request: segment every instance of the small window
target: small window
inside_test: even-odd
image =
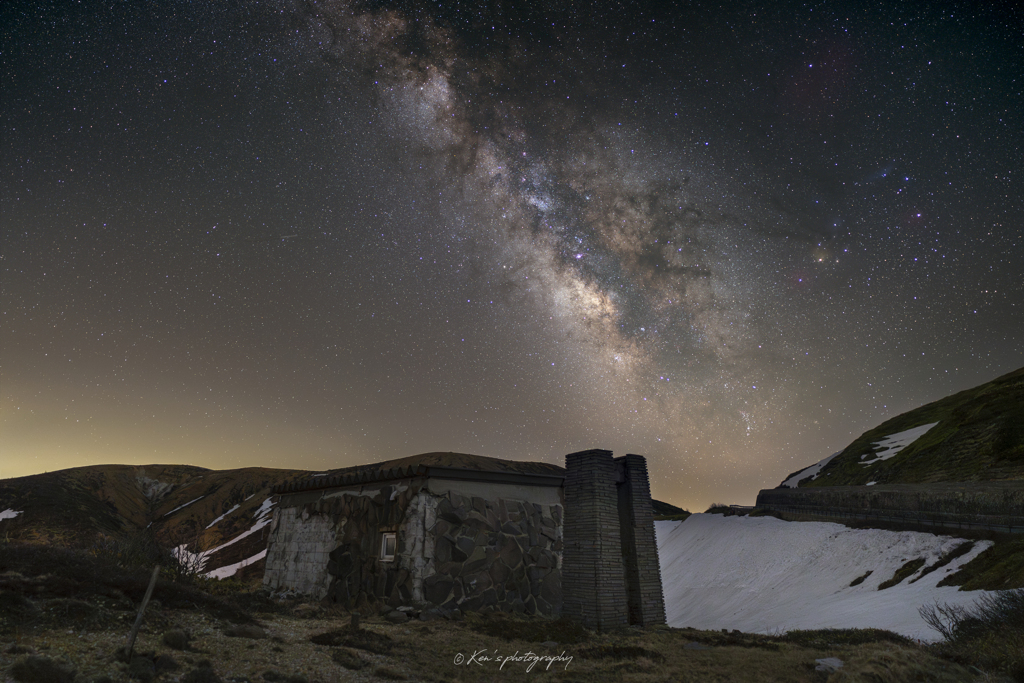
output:
[[[383,561],[392,561],[395,559],[397,540],[396,533],[392,532],[382,533],[382,538],[380,558]]]

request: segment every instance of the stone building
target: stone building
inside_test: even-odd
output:
[[[664,610],[645,461],[635,454],[616,459],[607,451],[588,451],[567,456],[567,469],[544,463],[509,461],[456,453],[430,453],[382,463],[330,472],[274,490],[281,497],[271,525],[264,584],[274,590],[290,589],[352,609],[383,605],[429,605],[444,611],[498,610],[555,616],[564,613],[596,629],[628,624],[664,623]]]

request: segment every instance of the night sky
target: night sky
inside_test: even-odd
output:
[[[319,470],[442,450],[562,464],[566,453],[593,447],[647,455],[654,497],[698,511],[713,502],[744,503],[893,415],[1024,366],[1024,15],[1007,3],[701,3],[397,2],[13,2],[0,6],[0,277],[0,478],[100,463],[187,463],[216,469],[257,466]]]

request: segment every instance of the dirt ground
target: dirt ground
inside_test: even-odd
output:
[[[0,681],[24,683],[126,683],[130,681],[193,683],[322,683],[381,680],[470,682],[474,681],[681,682],[827,682],[980,681],[1000,683],[1003,679],[940,657],[941,648],[914,643],[896,634],[876,629],[805,631],[766,635],[656,627],[630,627],[603,633],[592,632],[571,621],[499,613],[441,615],[437,610],[364,613],[355,625],[350,613],[293,597],[272,596],[255,581],[179,581],[169,572],[157,580],[129,663],[124,648],[152,573],[142,568],[126,569],[89,553],[46,546],[0,544]]]
[[[927,647],[885,639],[853,644],[866,637],[844,632],[817,632],[800,642],[787,642],[784,638],[656,627],[597,634],[543,620],[494,615],[474,616],[461,621],[418,621],[396,624],[377,616],[362,618],[359,630],[352,630],[348,614],[330,615],[312,605],[299,605],[283,613],[259,615],[259,625],[240,626],[198,610],[162,608],[158,603],[148,614],[135,646],[136,661],[131,668],[117,657],[135,617],[130,610],[100,620],[94,612],[84,619],[69,612],[59,625],[50,620],[25,628],[7,628],[0,642],[0,670],[5,681],[36,680],[28,664],[45,658],[65,668],[40,676],[66,676],[75,683],[144,680],[195,682],[205,681],[319,683],[384,680],[435,681],[690,681],[697,682],[732,681],[956,681],[991,680],[931,654]]]

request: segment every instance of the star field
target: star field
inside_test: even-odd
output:
[[[593,446],[648,456],[654,497],[699,511],[714,501],[742,503],[893,415],[1024,365],[1024,202],[1019,188],[1024,144],[1024,15],[1007,4],[890,7],[828,2],[668,8],[652,3],[546,7],[536,3],[426,3],[412,2],[244,2],[209,7],[174,1],[141,6],[8,3],[0,10],[2,44],[0,192],[0,477],[88,464],[180,462],[209,467],[333,468],[439,450],[561,463],[564,454]]]

